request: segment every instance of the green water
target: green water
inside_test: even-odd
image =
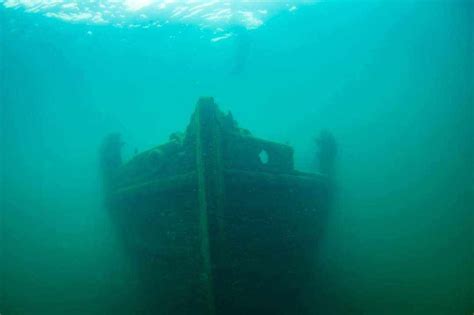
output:
[[[166,141],[170,133],[185,128],[199,96],[212,95],[221,108],[232,111],[234,118],[256,136],[294,146],[296,168],[314,172],[314,136],[323,128],[330,130],[338,141],[336,204],[330,212],[317,263],[319,298],[313,301],[320,314],[471,314],[474,310],[473,282],[474,104],[474,9],[472,1],[404,1],[321,2],[273,12],[257,28],[235,22],[220,26],[224,31],[215,32],[216,26],[201,28],[199,22],[185,23],[175,21],[160,27],[122,27],[106,23],[67,22],[15,7],[0,8],[0,314],[137,314],[136,301],[139,296],[137,277],[103,205],[98,166],[98,147],[106,134],[117,131],[123,134],[125,157]],[[229,38],[212,40],[229,32]]]

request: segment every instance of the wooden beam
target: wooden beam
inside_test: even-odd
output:
[[[218,214],[221,213],[224,202],[224,187],[222,153],[222,139],[221,128],[219,122],[219,112],[217,106],[214,102],[213,98],[201,98],[198,103],[194,118],[196,130],[196,148],[198,187],[199,218],[201,241],[201,250],[206,278],[208,310],[210,315],[214,315],[216,311],[215,306],[214,281],[212,266],[212,242],[210,230],[211,225],[217,227],[217,231],[222,231],[222,222],[217,221],[221,216]],[[215,238],[216,234],[212,236]]]

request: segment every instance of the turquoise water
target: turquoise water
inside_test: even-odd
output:
[[[103,206],[98,166],[98,147],[107,133],[119,131],[123,136],[125,157],[166,141],[171,133],[185,128],[199,96],[213,96],[222,109],[231,110],[235,119],[256,136],[294,146],[296,168],[314,172],[314,138],[322,128],[332,131],[338,143],[336,204],[330,212],[317,263],[319,298],[313,302],[321,314],[471,314],[473,310],[473,216],[474,170],[473,75],[474,7],[471,1],[411,1],[299,2],[295,3],[233,2],[228,19],[218,3],[198,9],[187,8],[188,19],[177,13],[177,3],[160,12],[147,1],[125,1],[125,7],[111,7],[113,0],[87,6],[80,2],[73,8],[35,5],[35,1],[3,1],[0,10],[0,152],[1,170],[0,247],[0,314],[136,314],[137,277]]]

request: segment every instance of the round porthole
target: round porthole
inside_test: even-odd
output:
[[[268,155],[267,151],[262,149],[259,154],[259,156],[258,154],[261,163],[263,164],[267,164],[269,160],[269,155]]]

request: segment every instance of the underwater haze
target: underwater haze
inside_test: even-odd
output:
[[[318,246],[317,279],[318,298],[313,301],[318,314],[439,314],[468,315],[474,313],[474,160],[474,5],[472,1],[259,1],[53,1],[0,0],[0,314],[140,314],[136,305],[140,295],[137,273],[105,207],[99,168],[99,148],[106,135],[119,131],[125,143],[123,148],[125,159],[167,141],[171,133],[185,130],[200,96],[213,96],[220,108],[231,112],[234,118],[257,137],[293,146],[296,169],[315,173],[315,138],[322,129],[331,131],[338,143],[334,199]]]

